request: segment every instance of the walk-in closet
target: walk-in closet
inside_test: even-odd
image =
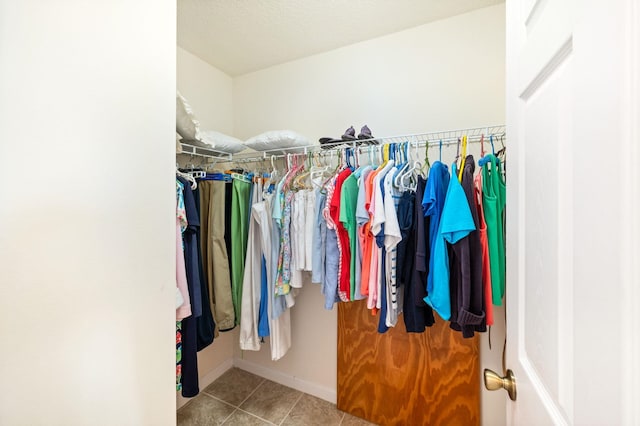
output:
[[[123,0],[96,2],[79,0],[0,0],[0,336],[2,341],[0,425],[158,425],[640,425],[640,285],[640,7],[637,1],[491,0]]]
[[[466,167],[463,160],[470,161],[469,180],[486,172],[505,181],[509,140],[504,123],[504,3],[476,5],[472,10],[436,18],[430,15],[406,28],[254,69],[246,61],[224,53],[225,41],[195,37],[211,11],[198,2],[178,3],[177,89],[179,93],[177,149],[178,180],[192,175],[200,201],[209,204],[200,223],[216,221],[223,229],[209,229],[209,243],[201,245],[204,267],[214,322],[221,323],[211,344],[198,338],[197,371],[199,397],[182,367],[184,387],[178,392],[179,424],[196,424],[217,404],[228,404],[214,382],[242,372],[292,389],[321,404],[337,404],[337,413],[377,424],[440,424],[447,418],[460,424],[503,423],[504,395],[482,395],[481,366],[500,371],[504,340],[504,283],[500,284],[500,268],[504,282],[504,253],[495,252],[494,300],[483,291],[491,282],[478,275],[472,297],[475,326],[452,325],[460,315],[456,289],[451,304],[447,279],[429,277],[436,283],[447,282],[447,289],[428,288],[436,297],[426,303],[429,257],[435,245],[439,216],[414,227],[414,205],[423,218],[428,203],[425,191],[431,171],[447,179]],[[366,244],[364,235],[371,235],[368,212],[356,226],[357,193],[362,189],[360,209],[366,212],[362,171],[381,170],[388,161],[395,164],[388,198],[397,197],[394,217],[411,206],[406,227],[398,236],[399,248],[387,245],[389,277],[367,278],[379,288],[362,284],[378,257]],[[355,175],[343,183],[353,195],[353,232],[333,243],[316,228],[328,224],[318,206],[320,196],[328,198],[327,185],[348,168]],[[209,418],[232,423],[241,415],[276,424],[292,422],[286,411],[296,412],[296,399],[285,401],[279,417],[247,411],[268,390],[258,387],[243,401],[231,401],[236,410]],[[290,21],[310,12],[300,4],[284,13],[282,25],[301,25]],[[474,224],[472,260],[476,271],[481,271],[482,251]],[[349,198],[339,187],[333,224],[340,222]],[[416,234],[426,237],[426,258],[415,264]],[[242,9],[227,7],[228,17],[211,18],[210,27],[238,18]],[[442,211],[448,184],[442,182],[434,209]],[[389,241],[396,239],[390,218],[380,236]],[[351,257],[339,259],[341,276],[337,276],[331,259],[347,250]],[[280,224],[266,227],[281,199]],[[495,215],[491,229],[492,237],[505,234]],[[249,23],[260,13],[278,13],[263,5],[264,10],[244,16]],[[344,422],[332,413],[327,425]],[[325,7],[321,13],[324,18],[338,13]],[[494,157],[494,164],[479,166],[484,158]],[[188,128],[191,121],[198,127],[199,138]],[[424,277],[410,277],[413,270],[421,270]],[[256,29],[252,37],[270,37]],[[498,215],[503,226],[504,203]],[[362,233],[362,248],[355,240]]]

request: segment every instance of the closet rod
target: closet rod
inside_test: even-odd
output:
[[[386,144],[392,143],[394,142],[389,141],[382,144],[362,146],[355,146],[347,145],[343,143],[339,146],[328,149],[320,149],[308,150],[307,153],[319,154],[322,156],[332,155],[335,151],[350,148],[356,148],[360,154],[368,153],[373,150],[378,149]],[[294,153],[268,155],[264,154],[260,156],[250,156],[239,158],[234,158],[234,162],[240,163],[259,162],[266,161],[270,159],[281,159],[286,157],[289,155],[307,155],[303,152],[292,152]],[[427,142],[414,142],[403,140],[402,143],[407,142],[414,148],[422,148],[426,146]],[[442,139],[442,145],[445,146],[454,145],[458,143],[458,138],[450,138],[446,140]],[[468,143],[475,143],[480,142],[482,136],[468,137]],[[439,146],[441,140],[429,141],[428,144],[431,147],[435,147]],[[485,136],[485,142],[489,145],[489,138]],[[505,136],[505,134],[493,135],[495,137]],[[314,148],[318,148],[317,144]]]
[[[506,136],[506,127],[502,125],[452,130],[395,136],[379,137],[350,141],[346,140],[330,144],[304,146],[306,147],[294,147],[286,149],[276,149],[259,153],[241,154],[234,156],[234,161],[248,162],[263,161],[272,158],[276,159],[283,158],[290,154],[298,154],[317,153],[324,154],[333,151],[348,148],[358,148],[361,152],[370,150],[391,143],[403,143],[408,142],[412,147],[419,148],[428,146],[438,146],[441,141],[443,146],[458,144],[458,139],[466,135],[468,142],[479,142],[484,137],[488,144],[492,135],[496,142]],[[360,145],[367,142],[376,141],[377,145]]]
[[[490,126],[423,133],[370,138],[351,141],[345,140],[330,144],[318,145],[318,144],[301,147],[293,147],[262,151],[260,154],[252,153],[249,155],[237,154],[233,159],[252,159],[261,156],[265,159],[270,158],[274,154],[276,159],[285,156],[288,152],[293,154],[295,153],[322,152],[334,149],[353,148],[367,148],[361,144],[374,141],[381,145],[392,143],[397,143],[410,142],[413,146],[422,147],[426,146],[427,142],[431,145],[437,145],[442,141],[443,145],[457,143],[457,139],[466,135],[469,141],[479,141],[483,134],[487,141],[491,136],[499,138],[506,136],[506,127],[503,125]]]
[[[246,154],[230,154],[221,152],[211,148],[198,147],[183,143],[183,154],[201,156],[229,162],[237,161],[246,162],[262,161],[272,158],[276,159],[285,157],[290,154],[327,153],[331,151],[349,148],[359,148],[360,152],[391,143],[402,143],[407,142],[414,147],[437,146],[441,143],[446,146],[458,143],[458,139],[466,135],[469,142],[479,142],[483,136],[488,144],[491,136],[498,139],[506,137],[506,125],[501,125],[488,126],[422,133],[381,137],[374,137],[369,139],[345,140],[330,144],[317,144],[300,147],[281,148]],[[362,145],[368,142],[375,142],[375,145]]]

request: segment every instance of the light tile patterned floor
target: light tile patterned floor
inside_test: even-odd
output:
[[[334,404],[279,384],[236,368],[231,368],[196,397],[178,410],[177,419],[179,426],[219,425],[242,426],[246,425],[321,426],[369,426],[373,424],[338,410]]]

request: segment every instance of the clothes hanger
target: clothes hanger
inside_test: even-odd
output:
[[[497,153],[496,155],[498,162],[499,169],[502,174],[503,178],[506,177],[506,147],[503,142],[503,139],[504,135],[500,135],[500,140],[502,147]]]
[[[382,169],[387,164],[389,160],[389,156],[390,146],[389,144],[384,144],[382,150],[382,155],[381,164],[379,168],[380,169]]]
[[[385,153],[388,148],[388,144],[384,144],[382,145],[378,145],[377,154],[378,152],[378,157],[377,170],[381,170],[384,166],[385,160]]]
[[[205,172],[200,168],[196,168],[195,164],[193,162],[189,164],[188,163],[185,173],[191,176],[195,179],[202,178],[206,177],[206,172]],[[193,155],[191,158],[192,162],[193,160]]]
[[[366,166],[362,165],[360,157],[362,148],[359,146],[355,148],[354,149],[354,159],[356,168],[353,172],[353,174],[356,179],[360,178],[362,172]]]
[[[416,175],[414,175],[414,171],[415,172],[421,173],[424,166],[417,159],[412,163],[409,161],[410,166],[403,175],[400,182],[400,188],[402,192],[408,191],[415,191],[417,187],[417,182]]]
[[[420,173],[423,177],[426,177],[430,171],[431,165],[428,155],[429,143],[428,139],[426,142],[425,151],[424,164],[421,164],[421,165],[420,169],[418,169]],[[441,156],[442,140],[441,142],[440,140],[440,158]],[[415,163],[418,163],[417,159]]]
[[[176,175],[181,177],[187,180],[190,184],[191,189],[194,190],[197,188],[197,183],[195,177],[189,173],[181,172],[178,167],[178,164],[176,164]]]
[[[316,164],[311,167],[310,172],[310,177],[312,184],[318,178],[322,178],[329,169],[329,166],[324,162],[320,162],[320,156],[318,153],[314,153],[314,159]],[[323,157],[324,159],[324,154]]]
[[[423,166],[418,160],[415,160],[413,164],[408,171],[403,177],[401,184],[401,188],[405,191],[409,190],[410,191],[415,191],[417,187],[417,177]]]
[[[488,154],[483,156],[482,157],[478,162],[479,167],[482,167],[486,164],[490,162],[492,157],[495,157],[498,161],[499,163],[499,158],[496,156],[494,143],[493,140],[493,134],[489,137],[492,150],[492,154]],[[506,149],[506,148],[502,143],[503,149],[507,150]]]
[[[495,155],[498,157],[504,157],[504,156],[506,152],[506,147],[503,142],[503,139],[504,135],[500,135],[500,142],[502,147],[501,148]]]
[[[404,171],[405,165],[406,167],[404,148],[404,143],[400,143],[397,152],[397,158],[396,165],[397,169],[394,174],[392,180],[392,184],[395,188],[399,188],[399,179]]]
[[[277,169],[275,163],[276,156],[272,154],[270,160],[271,164],[271,168],[272,168],[270,175],[270,179],[269,184],[275,183],[277,180],[279,176],[278,170]]]
[[[353,172],[355,169],[352,163],[351,162],[350,158],[354,158],[354,155],[352,151],[352,148],[346,148],[345,150],[344,148],[345,162],[345,169],[349,169]]]
[[[378,168],[380,163],[381,163],[381,154],[382,146],[380,145],[370,145],[368,148],[370,163],[373,169],[377,169]]]
[[[305,181],[306,178],[310,176],[310,166],[305,167],[305,163],[303,159],[299,172],[295,178],[292,185],[294,190],[299,190],[310,189],[310,183]],[[307,161],[310,160],[308,156]]]
[[[283,191],[291,188],[292,181],[300,169],[300,165],[298,163],[298,157],[294,154],[287,154],[287,158],[289,171],[285,177],[285,181],[283,185]]]
[[[341,170],[342,162],[342,154],[341,152],[338,156],[339,161],[335,169],[329,174],[327,178],[322,184],[322,185],[323,191],[328,183],[338,174],[339,170]],[[331,152],[331,157],[333,157],[333,149]]]
[[[461,162],[460,169],[458,172],[458,179],[461,183],[462,179],[462,176],[466,160],[467,148],[468,138],[467,140],[467,135],[462,136],[462,157]]]
[[[354,166],[356,170],[360,167],[359,160],[359,147],[354,147],[356,148],[352,148],[352,152],[353,166]]]
[[[266,181],[263,186],[263,198],[268,194],[273,191],[272,187],[277,181],[278,176],[278,172],[276,168],[275,161],[276,156],[272,154],[270,158],[271,166],[271,171],[268,175],[268,179]]]
[[[393,181],[393,187],[400,189],[401,187],[402,179],[411,166],[409,159],[409,153],[408,149],[409,145],[408,141],[401,144],[400,153],[400,159],[397,172],[395,173]]]
[[[252,176],[248,176],[247,174],[241,173],[237,173],[233,172],[232,174],[231,172],[231,178],[235,180],[237,180],[248,183],[252,183],[254,181],[253,180]]]

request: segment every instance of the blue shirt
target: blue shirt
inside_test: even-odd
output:
[[[327,232],[326,223],[322,213],[326,203],[326,194],[324,194],[317,188],[315,191],[316,200],[315,198],[314,215],[314,230],[312,240],[312,273],[311,282],[320,284],[325,282],[325,277],[326,239]]]
[[[359,188],[357,201],[356,214],[356,220],[359,228],[365,224],[365,223],[369,222],[369,214],[365,206],[365,187],[364,183],[369,175],[373,170],[372,166],[367,166],[361,170],[361,174],[359,180]]]
[[[422,201],[423,210],[425,216],[430,216],[429,235],[429,252],[434,253],[438,232],[440,219],[444,206],[447,189],[450,179],[447,165],[437,160],[430,169]],[[429,259],[429,266],[427,280],[427,293],[433,288],[433,282],[434,258],[432,254]]]
[[[453,244],[465,237],[471,232],[476,229],[468,202],[463,188],[456,176],[456,168],[455,163],[451,166],[453,176],[449,181],[446,197],[440,220],[437,238],[431,253],[432,266],[428,275],[433,276],[432,286],[427,286],[428,295],[423,299],[445,320],[449,320],[451,315],[449,284],[449,262],[446,243]]]
[[[258,336],[262,338],[270,335],[268,312],[268,301],[269,295],[266,260],[264,256],[262,256],[261,263],[261,290],[258,320]]]

